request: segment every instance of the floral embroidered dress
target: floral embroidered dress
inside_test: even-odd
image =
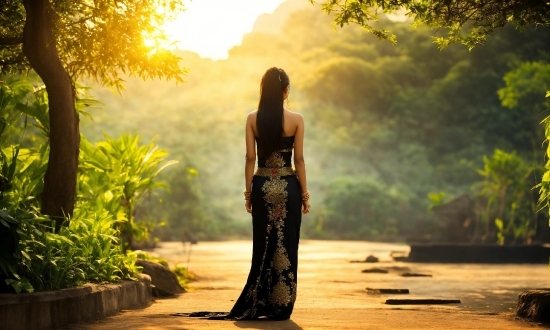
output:
[[[247,281],[241,294],[230,313],[204,311],[189,313],[173,313],[172,316],[205,317],[212,319],[239,320],[254,319],[265,317],[275,320],[285,320],[290,318],[296,298],[297,288],[297,272],[299,236],[301,223],[301,190],[296,173],[291,163],[294,141],[294,137],[283,137],[283,149],[274,153],[267,159],[259,157],[258,162],[258,167],[253,178],[251,196],[253,224],[253,252],[250,272]]]
[[[297,288],[297,268],[299,235],[301,223],[301,189],[295,171],[291,166],[292,152],[294,137],[283,137],[283,150],[274,153],[267,159],[258,158],[258,167],[253,178],[251,195],[253,224],[253,251],[251,267],[247,282],[239,298],[232,309],[228,317],[238,319],[253,319],[264,316],[273,319],[288,319],[292,312],[296,298]]]

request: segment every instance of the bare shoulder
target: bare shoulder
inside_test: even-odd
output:
[[[303,117],[300,113],[287,110],[285,110],[287,113],[289,118],[294,121],[298,123],[299,122],[303,122]]]
[[[255,121],[255,120],[257,116],[257,111],[252,111],[254,112],[250,112],[247,116],[247,122],[254,121]]]

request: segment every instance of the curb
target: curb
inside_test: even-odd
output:
[[[75,288],[26,294],[0,294],[0,329],[47,329],[60,327],[71,323],[92,322],[117,313],[121,310],[146,304],[152,300],[151,287],[151,280],[149,276],[140,274],[137,281],[123,281],[119,284],[88,284]]]
[[[545,244],[521,245],[474,244],[462,243],[430,243],[426,244],[412,243],[410,245],[411,250],[408,257],[405,261],[411,262],[430,263],[498,263],[503,264],[507,263],[514,264],[548,264],[550,253],[550,245]]]

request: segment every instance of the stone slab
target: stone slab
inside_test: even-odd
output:
[[[451,300],[447,299],[389,299],[387,300],[386,300],[385,304],[396,305],[431,305],[454,304],[459,304],[462,302],[459,300],[454,300],[456,299]]]
[[[121,310],[146,304],[152,300],[150,276],[140,275],[137,281],[123,281],[119,284],[87,284],[74,288],[52,291],[32,293],[12,294],[0,294],[0,329],[51,329],[74,323],[95,321],[117,313]]]
[[[410,244],[411,249],[406,262],[437,263],[507,263],[526,264],[548,263],[550,255],[550,245],[504,245],[504,246],[489,244],[461,244],[439,243],[433,243],[429,244]]]
[[[381,274],[385,274],[389,273],[389,271],[384,269],[376,268],[370,268],[372,269],[368,269],[362,270],[362,273],[372,273]]]
[[[409,289],[399,289],[381,288],[377,288],[379,289],[373,288],[366,288],[367,292],[373,294],[409,294]]]

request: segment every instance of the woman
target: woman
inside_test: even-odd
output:
[[[248,115],[246,125],[245,203],[246,211],[253,214],[253,252],[251,268],[247,282],[239,298],[228,316],[238,319],[252,319],[265,316],[271,319],[282,320],[290,318],[296,297],[299,232],[301,223],[301,215],[309,213],[310,208],[303,151],[304,139],[304,122],[301,115],[284,109],[284,101],[288,99],[289,91],[289,78],[284,70],[274,67],[267,70],[262,77],[258,110]],[[258,154],[258,167],[254,173],[256,157],[256,146]],[[293,150],[295,171],[291,166]]]
[[[262,77],[258,110],[248,115],[246,125],[246,152],[244,197],[247,212],[252,213],[253,223],[253,253],[251,267],[247,282],[240,296],[229,314],[208,312],[198,312],[189,314],[177,313],[173,315],[202,317],[206,316],[212,319],[254,319],[265,317],[275,320],[285,320],[290,318],[296,297],[299,232],[301,223],[301,215],[309,213],[310,208],[303,151],[304,129],[304,122],[301,115],[284,109],[284,101],[288,99],[289,91],[289,78],[284,70],[274,67],[267,70]],[[255,173],[256,149],[258,153],[258,167]],[[293,148],[295,171],[291,166]]]

